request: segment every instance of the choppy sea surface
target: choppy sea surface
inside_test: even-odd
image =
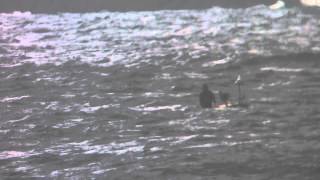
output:
[[[51,15],[20,12],[0,15],[0,179],[130,179],[210,180],[315,180],[320,178],[320,52],[320,16],[307,14],[297,8],[285,8],[273,10],[266,6],[257,6],[244,9],[226,9],[214,7],[207,10],[191,10],[119,13],[103,12],[78,14],[64,13]],[[225,91],[231,94],[233,103],[237,100],[237,88],[233,83],[239,74],[243,81],[242,90],[250,104],[250,108],[200,109],[197,97],[203,83],[207,83],[212,91]]]

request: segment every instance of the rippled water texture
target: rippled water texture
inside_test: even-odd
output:
[[[0,14],[0,173],[1,179],[180,179],[200,180],[205,179],[230,180],[234,179],[251,180],[314,180],[320,178],[320,116],[319,112],[320,64],[318,53],[320,49],[319,16],[303,14],[299,9],[284,9],[272,10],[264,6],[236,10],[215,8],[203,11],[169,11],[114,13],[105,12],[82,14],[59,14],[53,15],[24,13]],[[208,83],[213,91],[223,90],[232,94],[232,100],[236,101],[237,93],[234,81],[239,73],[244,81],[243,89],[250,104],[249,109],[233,108],[222,110],[202,110],[198,104],[198,95],[202,83]]]

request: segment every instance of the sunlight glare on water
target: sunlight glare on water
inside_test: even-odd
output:
[[[319,178],[320,143],[319,122],[320,72],[319,51],[320,47],[318,14],[305,14],[298,8],[276,8],[260,5],[243,9],[227,9],[216,7],[205,10],[172,10],[148,12],[115,12],[40,14],[17,12],[0,15],[0,177],[6,179],[174,179],[250,179],[313,180]],[[198,96],[203,83],[207,83],[213,92],[223,91],[230,93],[232,103],[239,101],[238,88],[234,83],[239,74],[243,80],[241,91],[251,106],[245,108],[220,106],[215,109],[200,109],[198,101]]]

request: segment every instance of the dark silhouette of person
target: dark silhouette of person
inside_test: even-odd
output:
[[[230,97],[230,94],[225,92],[219,91],[219,97],[222,102],[227,106],[228,106],[228,102]]]
[[[203,108],[212,108],[212,104],[216,102],[214,94],[210,91],[207,84],[203,84],[202,89],[202,91],[199,96],[200,106]]]

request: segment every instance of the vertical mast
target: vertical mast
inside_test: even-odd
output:
[[[235,82],[235,84],[239,85],[238,86],[238,105],[242,104],[241,103],[241,77],[239,74]]]

